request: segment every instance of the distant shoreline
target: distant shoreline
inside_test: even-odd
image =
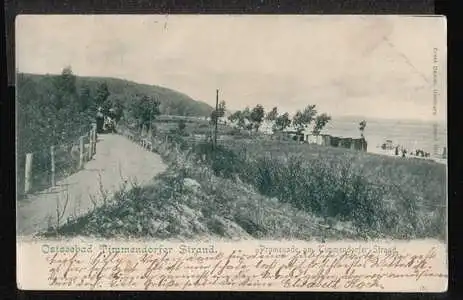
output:
[[[391,157],[394,157],[398,159],[412,159],[428,161],[436,162],[437,163],[447,165],[447,159],[440,158],[436,157],[422,157],[410,155],[408,154],[405,158],[400,155],[395,155],[384,150],[375,148],[376,151],[367,150],[367,153]]]
[[[344,121],[351,120],[358,123],[363,120],[366,120],[368,124],[368,122],[373,122],[377,121],[382,122],[395,122],[416,123],[421,123],[432,124],[437,123],[443,125],[447,125],[447,120],[445,119],[417,119],[397,118],[375,117],[356,116],[346,115],[345,116],[339,115],[332,116],[333,121],[340,120]]]

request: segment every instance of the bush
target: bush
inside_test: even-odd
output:
[[[205,142],[197,144],[193,147],[193,151],[198,157],[202,158],[205,157],[207,164],[210,165],[215,174],[227,178],[233,178],[233,175],[239,174],[244,166],[244,160],[238,155],[232,151],[222,146],[218,145],[214,148],[212,143],[208,142]]]
[[[186,128],[186,122],[184,120],[180,120],[178,123],[178,129],[180,132],[184,132],[184,131]]]
[[[180,150],[185,150],[189,149],[189,144],[184,140],[183,135],[182,135],[177,132],[176,133],[169,136],[169,139],[172,144],[178,146]]]

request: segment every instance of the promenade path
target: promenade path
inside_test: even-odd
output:
[[[50,225],[57,226],[57,206],[62,214],[60,225],[70,218],[75,218],[83,215],[103,203],[102,190],[109,197],[127,182],[127,188],[131,188],[130,182],[135,182],[140,185],[148,183],[158,174],[164,172],[167,167],[163,162],[160,156],[144,149],[121,135],[111,134],[98,135],[97,150],[92,160],[87,162],[83,169],[58,182],[55,187],[30,195],[25,199],[17,202],[17,236],[29,236],[47,229]],[[67,199],[68,204],[63,214],[63,208]]]

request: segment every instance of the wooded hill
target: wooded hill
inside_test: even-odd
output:
[[[151,99],[159,103],[158,110],[162,114],[189,116],[209,116],[214,108],[203,102],[197,101],[186,95],[176,91],[159,86],[142,84],[120,79],[104,77],[88,77],[74,76],[70,68],[65,70],[59,75],[45,75],[18,73],[17,78],[17,114],[18,152],[30,152],[38,150],[38,147],[49,146],[49,144],[58,144],[74,138],[82,131],[82,127],[87,126],[94,116],[97,103],[102,102],[113,107],[118,107],[125,112],[133,103],[142,98]]]
[[[174,90],[159,86],[143,84],[121,79],[106,77],[92,77],[76,76],[76,87],[78,91],[88,87],[90,91],[90,96],[95,96],[98,87],[103,83],[107,84],[110,94],[109,99],[113,101],[119,101],[123,102],[130,101],[136,95],[144,95],[149,97],[153,97],[160,101],[160,110],[161,114],[166,114],[188,116],[209,116],[213,109],[211,106],[203,102],[195,100],[184,94]],[[37,93],[45,93],[46,87],[51,85],[52,78],[60,75],[43,75],[22,73],[23,78],[33,81],[36,85]],[[18,82],[18,88],[23,87]]]

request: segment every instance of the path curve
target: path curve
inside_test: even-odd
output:
[[[57,222],[57,203],[62,208],[68,196],[68,204],[61,221],[61,225],[70,217],[74,218],[85,214],[96,205],[102,205],[100,181],[109,196],[123,186],[124,182],[135,182],[140,185],[144,185],[152,180],[154,176],[165,171],[167,167],[163,162],[160,156],[144,149],[139,145],[134,143],[122,136],[114,134],[98,135],[97,149],[94,158],[85,164],[84,169],[58,182],[55,188],[50,188],[37,194],[29,195],[28,198],[17,202],[17,236],[28,236],[47,229],[51,225],[55,226]]]

